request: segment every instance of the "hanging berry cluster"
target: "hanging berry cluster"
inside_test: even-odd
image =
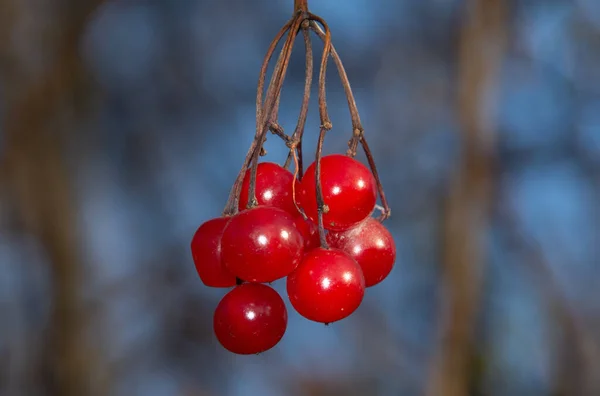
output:
[[[295,0],[295,14],[279,32],[270,45],[261,68],[256,99],[256,133],[221,217],[208,220],[199,227],[192,240],[191,249],[196,268],[202,282],[209,287],[234,288],[222,298],[215,311],[213,324],[217,339],[227,350],[239,354],[256,354],[270,349],[281,340],[287,328],[287,312],[283,298],[267,284],[287,276],[287,293],[292,307],[306,319],[327,324],[346,318],[356,310],[362,302],[366,288],[377,284],[387,277],[395,263],[396,249],[391,233],[381,224],[391,214],[364,132],[347,76],[340,58],[332,45],[329,28],[322,18],[309,12],[305,0]],[[353,130],[347,153],[321,156],[325,135],[332,127],[328,114],[325,93],[325,77],[329,57],[333,58],[345,91],[350,112]],[[281,90],[296,37],[301,31],[304,39],[306,59],[304,93],[297,125],[292,135],[288,135],[278,123],[278,113]],[[307,116],[313,72],[311,31],[325,43],[319,70],[318,99],[321,124],[314,162],[303,172],[302,139]],[[290,150],[283,166],[270,162],[259,162],[259,157],[266,155],[263,145],[269,132],[281,138]],[[287,33],[286,37],[263,100],[263,94],[268,65],[278,44]],[[365,151],[369,167],[354,159],[359,143]],[[382,213],[376,218],[371,216],[376,209]],[[376,205],[378,193],[382,206]],[[288,170],[293,161],[293,172]]]

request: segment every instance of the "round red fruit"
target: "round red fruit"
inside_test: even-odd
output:
[[[300,232],[296,227],[293,216],[281,209],[267,206],[259,206],[254,208],[240,212],[232,218],[225,228],[221,242],[223,264],[228,271],[244,281],[265,283],[274,281],[287,275],[296,268],[302,258],[304,241]]]
[[[254,283],[247,283],[238,286],[225,295],[216,308],[213,321],[215,335],[222,346],[231,352],[238,354],[255,354],[263,352],[272,348],[280,341],[286,331],[287,323],[287,311],[281,296],[273,289],[266,285]]]
[[[303,235],[304,243],[304,251],[307,252],[315,248],[320,247],[320,238],[318,228],[318,226],[310,220],[305,218],[301,215],[300,215],[295,218],[295,222],[297,227]]]
[[[294,185],[294,177],[292,173],[278,164],[269,162],[258,163],[257,169],[255,189],[255,194],[259,205],[270,206],[277,207],[295,215],[298,211],[294,203],[292,186]],[[243,210],[247,208],[250,179],[250,169],[248,169],[243,180],[239,204],[239,211]],[[296,184],[295,188],[297,194],[299,189],[299,183],[296,179]]]
[[[379,283],[388,276],[394,265],[396,257],[396,247],[392,236],[386,227],[377,220],[370,217],[355,227],[342,232],[329,232],[326,238],[330,247],[342,250],[352,257],[361,267],[364,275],[366,287],[374,286]]]
[[[202,224],[198,229],[194,235],[191,242],[191,249],[193,258],[197,272],[201,280],[206,286],[213,287],[232,287],[236,285],[236,281],[235,276],[226,270],[222,264],[221,255],[221,240],[225,226],[231,218],[229,217],[222,217],[209,220]]]
[[[358,161],[347,156],[338,154],[323,156],[321,160],[321,183],[324,203],[328,206],[328,212],[323,214],[324,229],[340,231],[350,228],[362,221],[372,213],[375,207],[377,195],[376,184],[374,177],[368,168]],[[317,224],[318,218],[315,177],[316,179],[316,163],[313,162],[307,169],[301,183],[301,192],[298,199],[307,216]]]
[[[325,323],[331,323],[345,318],[354,312],[362,302],[365,290],[365,282],[360,266],[349,256],[341,250],[318,248],[305,254],[304,258],[298,268],[287,277],[287,291],[291,304],[298,313],[309,320]]]

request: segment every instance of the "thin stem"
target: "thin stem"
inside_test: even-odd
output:
[[[295,166],[295,168],[294,175],[292,185],[292,195],[294,204],[296,208],[302,215],[305,220],[307,219],[307,218],[302,208],[299,207],[297,202],[296,199],[296,182],[298,179],[298,175],[301,168],[300,164],[299,166],[299,160],[296,151],[293,150],[291,151]]]
[[[308,113],[311,87],[312,83],[314,64],[310,34],[308,28],[308,22],[306,19],[302,25],[305,47],[305,80],[303,98],[298,121],[294,132],[291,139],[296,143],[296,154],[298,158],[298,176],[300,180],[303,175],[302,152],[302,140]],[[284,165],[285,169],[288,167],[292,158],[294,148],[292,147]]]
[[[257,138],[255,137],[246,155],[242,168],[238,174],[235,181],[230,193],[228,200],[223,211],[222,216],[232,216],[238,212],[238,207],[241,190],[243,179],[247,170],[254,153],[258,145]]]
[[[296,18],[291,18],[278,33],[270,45],[268,49],[259,73],[259,79],[257,87],[256,106],[256,135],[259,135],[261,128],[260,121],[262,117],[263,97],[264,85],[269,62],[280,40],[281,40],[285,33],[289,31]],[[272,83],[275,76],[275,70],[267,91],[271,88]],[[283,49],[279,56],[277,64],[279,64],[283,54]]]
[[[293,139],[293,138],[287,135],[279,124],[275,122],[270,122],[269,129],[273,134],[281,138],[287,144],[291,143]]]
[[[342,60],[332,44],[331,46],[331,55],[337,67],[338,71],[346,96],[352,121],[353,131],[353,135],[348,144],[349,148],[347,154],[350,158],[355,156],[358,143],[360,142],[364,150],[372,172],[375,179],[383,208],[383,211],[377,220],[383,221],[391,216],[391,209],[387,201],[372,154],[364,136],[364,132],[355,99],[353,95],[349,80],[345,71]],[[327,39],[327,35],[315,21],[311,21],[310,26],[313,31],[325,42]]]
[[[384,192],[372,154],[365,137],[363,135],[360,139],[360,141],[366,156],[373,175],[375,179],[377,187],[380,197],[383,208],[382,214],[378,218],[379,221],[382,222],[391,216],[391,208],[390,208]]]
[[[238,209],[239,198],[241,191],[242,182],[254,153],[258,146],[258,133],[256,133],[253,141],[247,153],[242,167],[235,181],[230,193],[222,215],[225,216],[229,216],[237,213]],[[284,35],[291,27],[294,19],[290,19],[279,31],[271,43],[264,58],[259,75],[259,79],[257,89],[256,110],[257,114],[257,124],[260,115],[262,114],[262,97],[268,64],[279,42]]]
[[[265,115],[263,107],[260,108],[260,114],[257,110],[257,128],[255,134],[255,141],[257,144],[252,154],[251,159],[250,175],[248,199],[246,206],[248,209],[257,205],[258,203],[255,192],[256,179],[257,173],[258,158],[264,151],[263,146],[266,140],[266,130],[273,130],[274,124],[272,121],[274,115],[277,111],[278,107],[278,96],[274,102],[271,112],[267,112],[266,117],[266,122],[262,117]],[[277,78],[282,70],[285,54],[285,47],[289,40],[290,31],[283,48],[279,56],[268,86],[266,96],[265,105],[273,91],[277,82]],[[285,135],[281,128],[280,133]]]
[[[296,150],[297,162],[296,166],[298,167],[298,176],[299,180],[302,180],[303,176],[303,163],[302,144],[302,140],[300,139],[297,144]]]
[[[257,133],[260,131],[258,138],[258,147],[262,147],[269,127],[268,125],[277,104],[291,56],[293,45],[301,24],[304,19],[304,14],[298,13],[294,18],[285,43],[282,50],[281,61],[280,67],[274,71],[273,84],[269,86],[263,107],[259,115],[257,111],[257,119],[260,118],[259,124],[262,130],[257,129]],[[251,208],[257,205],[255,194],[256,174],[258,163],[259,150],[255,150],[252,159],[252,163],[251,167],[248,200],[247,208]]]
[[[275,125],[278,126],[283,132],[283,128],[279,125],[278,124],[278,118],[280,103],[280,95],[277,95],[276,101],[270,118],[268,127],[270,128]]]
[[[348,77],[340,57],[332,44],[331,47],[331,55],[336,65],[341,82],[346,96],[351,118],[353,130],[353,136],[349,142],[349,146],[348,155],[353,158],[356,154],[356,149],[360,138],[364,132],[356,103]],[[322,39],[325,39],[325,34],[319,25],[315,21],[311,21],[310,26],[313,31]]]
[[[326,241],[323,220],[323,214],[328,212],[329,208],[324,201],[321,179],[321,158],[325,135],[332,127],[327,110],[326,97],[326,91],[325,87],[327,63],[330,54],[331,46],[331,36],[330,31],[325,21],[316,15],[310,14],[310,19],[315,20],[322,24],[325,30],[324,46],[321,61],[319,73],[318,93],[319,111],[321,124],[318,142],[316,151],[315,168],[315,173],[316,197],[318,213],[318,225],[321,247],[328,248],[328,245]]]
[[[318,227],[321,247],[327,249],[329,248],[326,239],[323,221],[323,214],[328,212],[329,210],[328,206],[324,202],[324,200],[321,182],[321,162],[322,152],[325,135],[328,129],[321,125],[317,146],[316,155],[316,166],[315,170],[316,176],[316,192],[318,215]]]
[[[309,14],[309,18],[314,21],[316,21],[323,25],[325,32],[325,36],[323,40],[324,44],[323,52],[321,60],[318,86],[319,86],[318,98],[319,104],[319,113],[322,127],[328,130],[332,128],[327,109],[325,84],[326,80],[326,74],[327,64],[331,49],[331,34],[328,26],[322,18],[313,14]]]

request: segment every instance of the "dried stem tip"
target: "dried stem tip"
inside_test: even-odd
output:
[[[294,12],[302,11],[303,12],[308,12],[307,0],[294,0]]]

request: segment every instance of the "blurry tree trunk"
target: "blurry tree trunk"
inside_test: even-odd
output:
[[[4,61],[2,66],[8,68],[11,81],[6,81],[5,154],[2,165],[3,192],[8,196],[26,230],[39,239],[51,264],[52,308],[44,355],[42,378],[46,395],[79,396],[95,394],[90,388],[94,356],[84,342],[85,316],[82,309],[80,272],[81,265],[79,234],[77,230],[77,204],[74,198],[72,180],[74,174],[67,163],[66,142],[70,139],[91,92],[79,54],[79,41],[89,15],[99,5],[100,0],[79,0],[51,2],[52,10],[49,14],[46,3],[37,8],[24,5],[17,0],[6,0],[0,7],[0,21],[3,47],[0,54]],[[41,65],[24,64],[28,58],[19,54],[11,35],[21,30],[15,27],[24,19],[44,21],[50,28],[41,35],[31,34],[19,38],[17,44],[53,54],[50,61]],[[30,74],[26,71],[37,68],[38,72]]]
[[[495,140],[494,135],[493,104],[489,100],[494,89],[502,58],[505,37],[506,4],[504,0],[472,0],[467,3],[467,12],[460,37],[458,68],[458,112],[461,124],[462,138],[462,157],[444,205],[441,241],[441,259],[443,263],[442,312],[440,327],[441,347],[434,357],[426,393],[431,396],[465,396],[469,394],[472,337],[478,312],[485,257],[484,245],[488,227],[494,181],[493,166]]]

